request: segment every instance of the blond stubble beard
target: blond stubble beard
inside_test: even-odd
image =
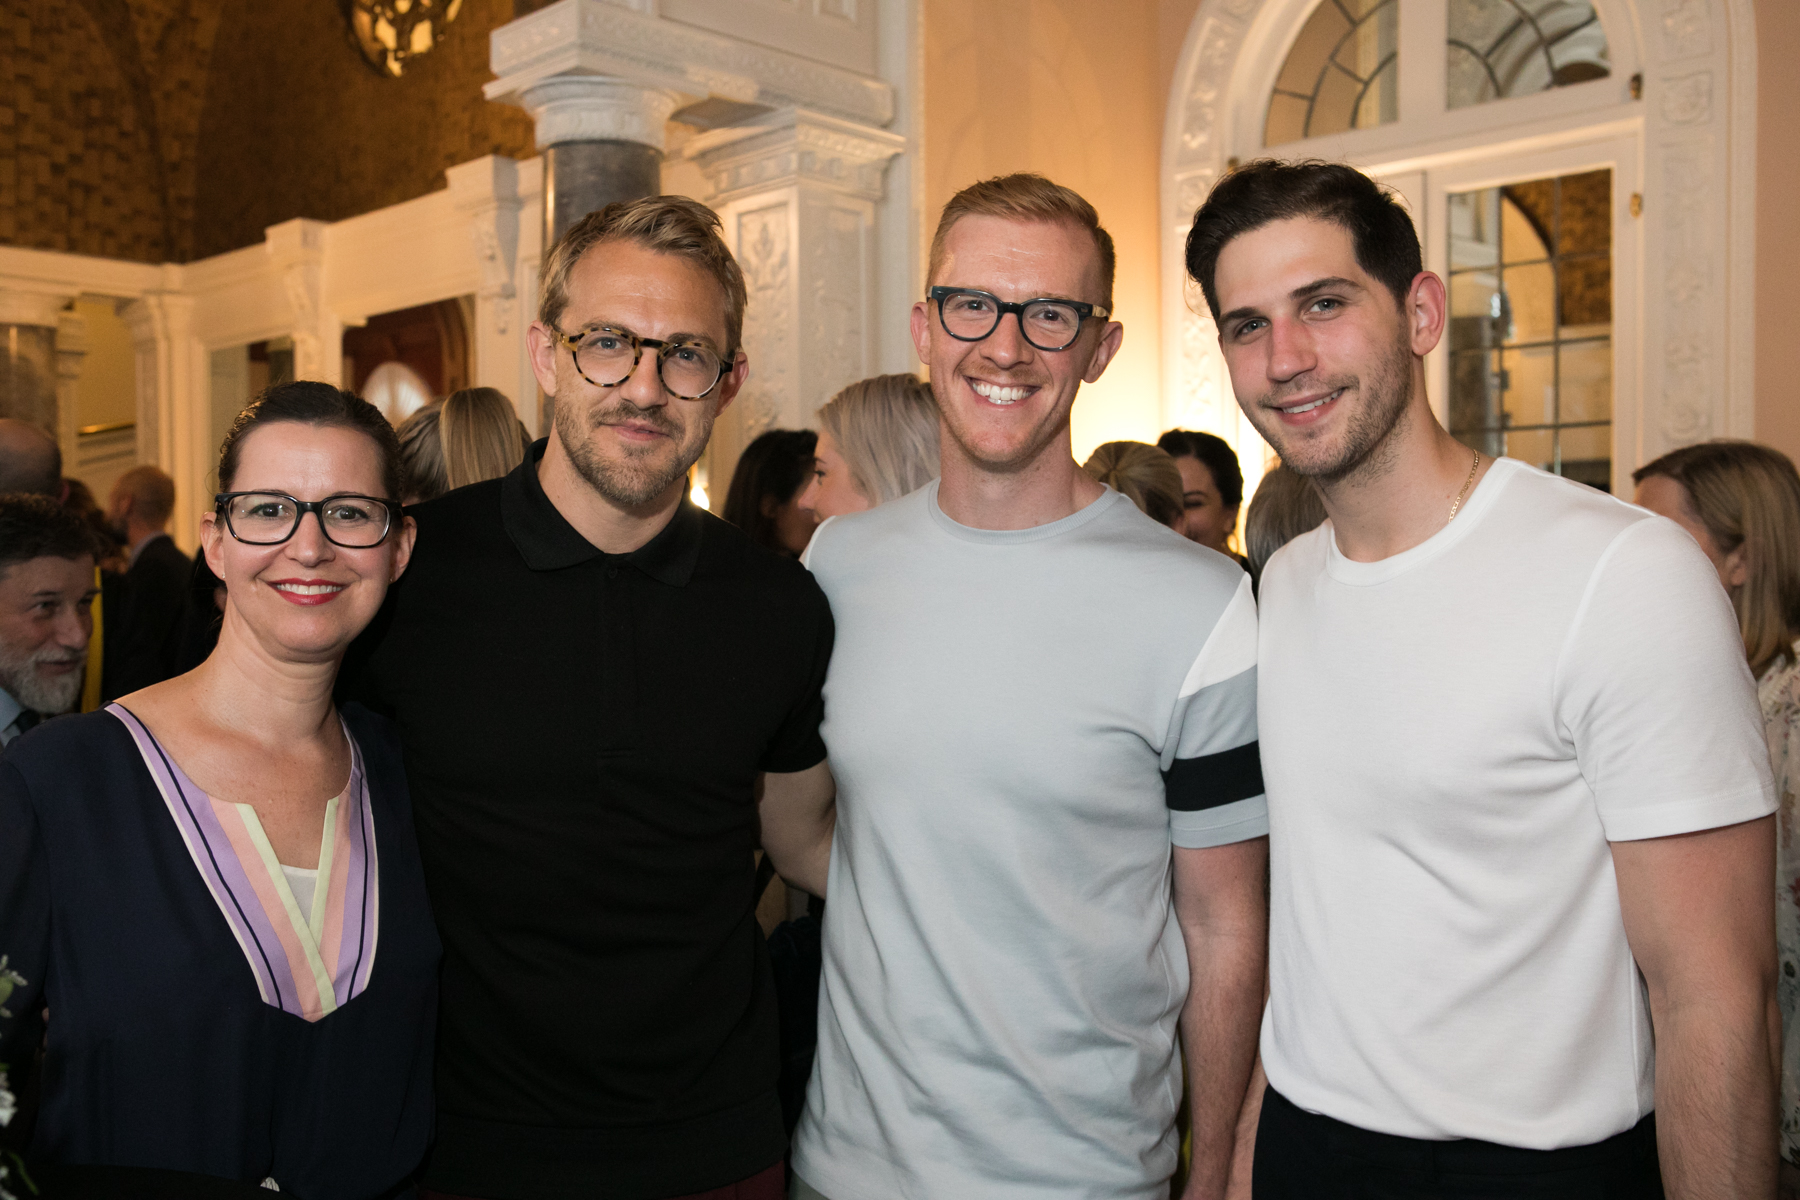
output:
[[[674,460],[660,465],[654,463],[655,450],[638,453],[626,451],[622,461],[608,461],[597,452],[591,437],[592,431],[611,419],[624,417],[649,423],[675,440],[682,436],[682,429],[657,411],[640,409],[622,400],[593,409],[590,418],[572,404],[558,400],[554,407],[553,427],[567,457],[579,475],[602,497],[621,508],[636,509],[651,504],[687,473],[704,451],[713,424],[710,402],[699,402],[707,407],[698,438],[690,449],[673,441]]]

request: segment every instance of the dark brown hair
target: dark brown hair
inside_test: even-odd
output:
[[[735,465],[721,516],[763,547],[781,552],[775,518],[764,510],[764,499],[772,499],[776,508],[795,499],[808,480],[814,464],[817,436],[815,431],[775,429],[764,432],[748,444]]]
[[[1243,496],[1243,477],[1240,464],[1231,446],[1220,437],[1204,432],[1176,429],[1164,432],[1156,444],[1174,458],[1193,457],[1208,468],[1220,493],[1223,508],[1235,508],[1241,504]]]
[[[1222,178],[1196,213],[1186,242],[1186,267],[1189,275],[1198,283],[1215,318],[1221,313],[1215,284],[1217,260],[1229,241],[1275,221],[1309,217],[1339,225],[1351,234],[1357,264],[1388,289],[1399,305],[1404,305],[1412,282],[1424,269],[1418,235],[1410,216],[1389,191],[1350,165],[1316,160],[1290,161],[1263,159],[1250,162]]]
[[[339,427],[363,433],[376,443],[381,461],[384,498],[398,502],[402,499],[403,479],[400,449],[395,431],[378,409],[353,393],[322,382],[300,381],[275,384],[262,392],[237,415],[222,444],[218,473],[220,491],[230,491],[237,472],[244,439],[254,430],[270,423],[287,422],[324,427]]]

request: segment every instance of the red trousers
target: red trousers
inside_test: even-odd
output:
[[[668,1200],[785,1200],[786,1190],[785,1164],[779,1162],[753,1176],[735,1183],[700,1193],[668,1198]],[[421,1189],[418,1193],[420,1200],[477,1200],[477,1198],[465,1197]]]

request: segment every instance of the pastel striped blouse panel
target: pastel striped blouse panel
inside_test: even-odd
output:
[[[379,926],[379,864],[362,754],[346,727],[353,765],[347,789],[327,804],[316,888],[309,910],[300,910],[253,806],[216,799],[197,788],[137,717],[116,702],[107,708],[130,732],[198,871],[245,956],[263,1002],[311,1022],[324,1017],[366,989],[372,973]]]

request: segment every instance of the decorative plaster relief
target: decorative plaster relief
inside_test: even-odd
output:
[[[1711,0],[1662,0],[1663,14],[1661,23],[1663,34],[1664,58],[1671,59],[1693,57],[1712,53],[1712,15],[1709,11]]]
[[[496,334],[507,335],[516,296],[515,275],[519,238],[519,215],[523,202],[518,192],[518,165],[514,160],[500,156],[491,156],[447,169],[446,176],[455,204],[467,216],[481,278],[477,296],[490,302]]]
[[[807,290],[806,365],[807,387],[820,401],[867,374],[865,297],[867,288],[865,233],[868,218],[863,210],[817,203],[803,205],[802,277]],[[797,396],[793,408],[800,409]]]
[[[1180,149],[1179,160],[1182,165],[1193,163],[1210,165],[1219,152],[1215,141],[1220,128],[1219,107],[1227,98],[1233,72],[1252,18],[1264,0],[1225,0],[1217,5],[1218,13],[1206,17],[1197,40],[1198,51],[1186,79],[1184,122],[1179,137]]]
[[[324,223],[305,219],[295,219],[267,228],[265,247],[281,276],[284,293],[292,310],[295,378],[300,379],[336,379],[341,372],[341,367],[326,374],[325,343],[320,326],[325,317],[323,301]]]
[[[790,201],[739,212],[736,223],[735,253],[744,272],[748,296],[742,340],[752,365],[750,380],[737,402],[744,406],[741,419],[745,443],[772,426],[782,406],[782,399],[795,391],[793,343],[795,322],[794,290],[791,286]]]
[[[807,106],[883,126],[894,118],[893,86],[876,78],[653,15],[632,12],[601,0],[561,0],[550,6],[501,26],[490,35],[490,66],[499,78],[484,88],[488,99],[517,101],[527,88],[552,76],[599,74],[696,97],[716,96],[741,102]]]
[[[1709,70],[1691,74],[1663,79],[1660,87],[1662,116],[1670,123],[1677,125],[1690,125],[1710,120],[1712,101],[1712,75]]]
[[[716,205],[768,188],[801,183],[819,184],[872,201],[882,199],[887,163],[908,146],[905,138],[871,127],[791,107],[743,125],[722,128],[695,136],[684,146],[683,154],[701,168],[711,186],[708,201]]]
[[[1717,375],[1713,363],[1712,317],[1719,309],[1712,230],[1707,219],[1713,182],[1711,137],[1705,136],[1662,147],[1662,210],[1663,276],[1662,280],[1663,378],[1661,397],[1661,431],[1669,445],[1683,445],[1711,436],[1711,400]]]

